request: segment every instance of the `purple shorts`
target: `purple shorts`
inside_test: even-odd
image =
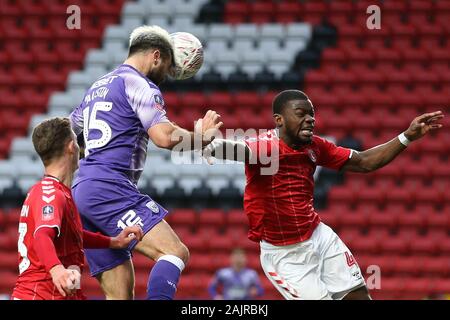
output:
[[[168,211],[150,198],[148,195],[141,194],[137,188],[128,181],[108,180],[95,180],[92,179],[79,182],[72,187],[72,194],[80,214],[84,229],[94,232],[98,232],[112,237],[118,235],[126,226],[139,225],[145,234],[163,219],[167,215]],[[134,240],[127,249],[85,249],[85,252],[92,276],[111,269],[130,259],[132,251],[138,242]]]

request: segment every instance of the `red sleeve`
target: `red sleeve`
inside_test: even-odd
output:
[[[103,248],[110,248],[111,238],[107,236],[105,236],[99,233],[95,233],[85,230],[83,230],[83,247],[86,248],[96,249]]]
[[[318,158],[317,165],[323,166],[332,169],[339,170],[345,163],[350,157],[352,150],[347,148],[337,146],[333,143],[325,139],[316,136],[316,142],[319,148],[319,153]]]
[[[54,228],[58,229],[58,235],[59,237],[61,226],[61,222],[64,214],[65,206],[66,199],[62,192],[54,189],[53,185],[42,185],[42,189],[35,195],[33,200],[31,204],[35,226],[34,235],[40,228],[45,227]]]
[[[49,227],[42,227],[35,233],[34,238],[34,249],[40,261],[44,266],[46,271],[48,272],[56,265],[61,264],[61,263],[57,256],[55,247],[53,242],[56,236],[56,229]]]

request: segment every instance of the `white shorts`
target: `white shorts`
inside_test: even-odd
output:
[[[292,300],[342,299],[345,295],[354,290],[366,284],[360,269],[348,248],[331,228],[321,222],[314,231],[310,239],[292,245],[282,246],[274,246],[264,241],[260,242],[261,251],[260,260],[265,274],[285,299]]]

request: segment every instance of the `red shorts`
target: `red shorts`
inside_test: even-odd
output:
[[[86,300],[86,298],[83,294],[81,290],[77,290],[73,296],[67,297],[62,296],[57,289],[51,280],[47,281],[27,282],[18,283],[15,287],[11,296],[12,300],[16,299],[23,300]]]

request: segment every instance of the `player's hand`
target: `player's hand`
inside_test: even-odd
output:
[[[138,226],[129,226],[122,230],[119,235],[116,236],[111,238],[111,243],[110,248],[116,249],[120,249],[127,248],[131,241],[136,240],[141,241],[143,237],[143,233],[142,229]]]
[[[219,120],[221,116],[214,111],[208,110],[204,117],[198,120],[195,125],[194,132],[202,136],[204,141],[212,141],[214,138],[216,133],[224,123]]]
[[[442,111],[435,111],[437,112],[427,113],[415,118],[411,123],[409,128],[403,133],[408,140],[412,141],[416,140],[422,137],[427,133],[432,130],[439,129],[443,125],[436,122],[444,117]]]
[[[80,283],[81,277],[80,273],[76,270],[71,270],[64,268],[64,266],[60,264],[53,267],[50,271],[51,277],[52,275],[52,280],[55,286],[61,295],[65,297],[73,295],[77,289],[77,285]]]

